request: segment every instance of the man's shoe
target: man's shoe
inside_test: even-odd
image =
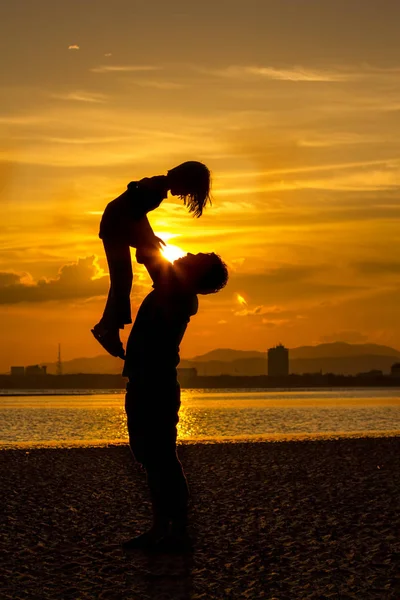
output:
[[[158,553],[175,554],[189,554],[193,552],[193,544],[191,539],[188,534],[178,535],[172,533],[163,537],[159,541],[155,543],[151,550]]]
[[[126,552],[137,550],[141,550],[150,551],[154,549],[158,542],[163,538],[159,535],[155,535],[153,531],[148,531],[125,542],[122,545],[123,550]]]

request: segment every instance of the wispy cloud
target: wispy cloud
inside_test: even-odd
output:
[[[107,96],[103,94],[99,93],[88,92],[80,91],[75,91],[62,94],[53,94],[52,97],[56,99],[64,100],[69,101],[86,102],[91,103],[105,103],[107,100]]]
[[[232,65],[222,69],[201,69],[202,72],[216,76],[235,79],[245,79],[254,78],[274,80],[298,82],[344,82],[354,79],[354,73],[348,71],[322,70],[311,69],[299,66],[295,66],[291,68],[278,68],[270,66],[246,66]]]
[[[73,44],[68,46],[68,50],[79,50],[80,48],[80,46],[76,44]]]
[[[344,82],[359,81],[379,76],[398,77],[400,69],[396,68],[385,68],[373,67],[369,65],[323,69],[318,69],[296,65],[289,67],[282,67],[255,65],[230,65],[221,69],[213,69],[201,68],[196,70],[202,73],[221,77],[241,80],[242,79],[261,79],[294,82],[337,83]]]
[[[171,90],[186,88],[185,84],[169,81],[145,80],[135,80],[133,84],[146,88],[152,88],[162,90]]]
[[[96,73],[112,73],[141,72],[156,71],[161,69],[160,67],[152,65],[102,65],[95,67],[91,68],[90,71]]]
[[[12,126],[13,125],[18,126],[37,125],[41,125],[44,123],[49,121],[49,118],[47,116],[35,115],[26,115],[22,116],[18,115],[11,115],[7,116],[0,116],[0,125]]]

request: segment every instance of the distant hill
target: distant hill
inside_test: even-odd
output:
[[[107,354],[104,354],[93,357],[83,358],[78,358],[63,362],[62,366],[64,374],[74,374],[78,373],[97,374],[103,373],[106,374],[121,374],[123,366],[123,362],[120,358],[115,358]],[[47,366],[47,372],[50,374],[55,374],[57,370],[57,363],[45,363]]]
[[[355,374],[376,369],[389,372],[392,364],[400,359],[400,352],[394,348],[375,344],[350,344],[342,342],[298,347],[289,350],[290,364],[290,373],[313,373],[321,371],[324,373]],[[218,375],[222,374],[239,375],[261,375],[267,373],[267,357],[266,352],[225,349],[217,349],[205,354],[188,359],[181,359],[180,368],[196,368],[199,375]],[[121,360],[105,354],[94,357],[74,359],[63,363],[63,370],[64,374],[75,373],[101,373],[116,374],[121,373],[123,365]],[[49,373],[56,373],[56,363],[47,364]]]
[[[237,375],[265,375],[267,372],[267,360],[263,353],[259,353],[262,358],[249,358],[239,359],[228,362],[214,360],[214,361],[181,360],[179,367],[182,368],[196,368],[198,375],[218,375],[222,374]]]
[[[349,375],[355,375],[368,372],[372,370],[379,370],[386,374],[390,373],[391,366],[399,358],[396,356],[370,355],[360,355],[358,356],[336,357],[327,357],[307,359],[290,359],[290,372],[300,374],[321,372],[324,374],[329,373]]]
[[[191,358],[186,360],[200,362],[213,361],[230,362],[238,359],[255,358],[265,358],[265,352],[255,351],[240,350],[228,349],[216,349],[202,355]]]
[[[387,346],[375,344],[352,344],[344,342],[336,342],[332,343],[326,343],[313,346],[306,346],[290,349],[290,356],[295,359],[309,358],[307,359],[316,358],[340,357],[361,356],[367,355],[376,356],[400,356],[400,352],[393,348]]]
[[[315,358],[338,357],[370,355],[381,356],[400,356],[400,351],[387,346],[375,344],[352,344],[345,342],[336,342],[332,343],[326,343],[313,346],[303,346],[289,349],[290,357],[295,359],[304,358]],[[217,349],[204,354],[187,360],[201,362],[212,360],[226,362],[230,362],[239,359],[266,357],[266,352],[225,349]]]

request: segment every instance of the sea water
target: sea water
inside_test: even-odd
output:
[[[190,441],[287,440],[302,438],[391,435],[400,434],[400,389],[363,388],[359,389],[267,390],[182,390],[182,401],[178,431],[178,441]],[[128,438],[124,405],[124,393],[108,391],[83,394],[79,391],[69,390],[62,394],[14,392],[12,396],[0,395],[0,447],[33,446],[63,446],[117,443],[127,443]]]

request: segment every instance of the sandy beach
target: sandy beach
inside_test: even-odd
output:
[[[93,599],[249,599],[398,599],[400,595],[395,579],[400,548],[397,534],[400,523],[400,438],[323,440],[270,443],[204,444],[181,445],[179,451],[192,492],[191,531],[194,542],[194,554],[186,556],[123,554],[120,543],[147,527],[150,519],[150,506],[144,475],[132,459],[127,446],[59,449],[4,450],[0,452],[2,467],[1,493],[6,512],[1,534],[1,575],[6,583],[0,597],[7,599],[48,599],[52,598]]]

